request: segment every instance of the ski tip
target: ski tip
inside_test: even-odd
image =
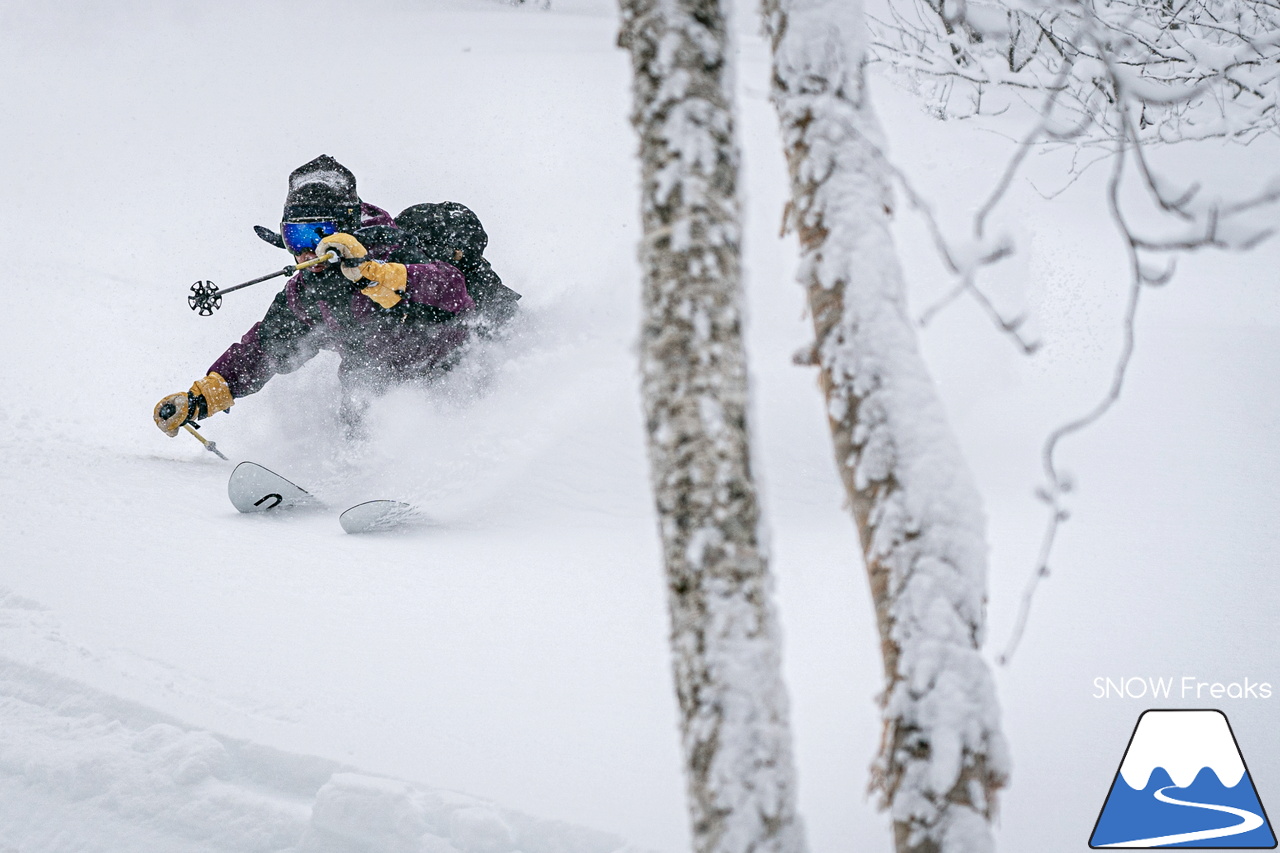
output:
[[[393,500],[372,500],[353,506],[340,515],[339,521],[344,531],[349,534],[369,533],[393,529],[414,517],[416,511],[410,504]]]
[[[237,510],[243,513],[254,513],[273,510],[318,506],[318,501],[305,490],[267,468],[252,462],[244,461],[235,467],[228,481],[228,496]]]

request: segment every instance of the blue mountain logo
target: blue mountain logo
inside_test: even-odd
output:
[[[1089,847],[1144,849],[1171,847],[1194,848],[1270,849],[1278,844],[1225,714],[1216,710],[1149,710],[1141,714],[1090,839]]]

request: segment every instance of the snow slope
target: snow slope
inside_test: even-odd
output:
[[[260,745],[190,729],[152,710],[18,664],[4,663],[0,670],[5,686],[6,739],[0,750],[0,801],[5,805],[0,840],[19,850],[298,851],[308,853],[344,853],[348,851],[462,851],[523,850],[604,853],[621,849],[620,838],[522,815],[478,798],[358,773],[331,760],[283,753]]]
[[[0,31],[4,162],[5,308],[0,317],[0,588],[0,850],[422,849],[486,853],[536,849],[525,827],[558,850],[604,853],[615,835],[641,848],[675,852],[687,846],[661,572],[648,496],[633,345],[637,329],[636,200],[626,55],[614,46],[615,9],[603,0],[564,0],[551,12],[463,0],[198,5],[136,2],[6,6]],[[1016,769],[1000,813],[1002,849],[1082,849],[1139,712],[1148,707],[1214,707],[1193,699],[1094,699],[1093,678],[1149,675],[1280,682],[1275,660],[1278,373],[1276,245],[1248,257],[1194,257],[1171,287],[1147,294],[1130,388],[1112,416],[1063,450],[1080,490],[1015,663],[996,672]],[[266,310],[273,284],[230,295],[214,318],[197,318],[184,304],[188,284],[208,277],[227,287],[286,261],[249,230],[277,218],[289,170],[322,152],[355,170],[364,197],[393,211],[423,200],[461,199],[486,222],[494,267],[526,298],[517,333],[429,392],[398,391],[376,404],[370,443],[347,448],[333,426],[333,359],[322,356],[205,427],[232,459],[255,459],[311,489],[335,510],[284,519],[240,517],[224,497],[229,468],[185,436],[167,440],[148,419],[157,398],[185,387]],[[796,731],[801,809],[813,849],[889,850],[886,822],[862,794],[878,733],[878,648],[853,532],[831,467],[819,395],[789,355],[809,339],[790,244],[776,235],[786,184],[767,95],[767,56],[746,3],[738,12],[741,125],[749,200],[747,258],[757,435]],[[963,303],[928,328],[923,344],[988,505],[993,649],[1007,638],[1044,519],[1033,497],[1039,439],[1102,392],[1117,345],[1122,256],[1101,215],[1093,171],[1056,198],[1062,161],[1041,157],[1005,218],[1024,251],[995,284],[1004,299],[1031,307],[1047,343],[1036,360],[1022,360]],[[949,216],[966,212],[1008,146],[1003,136],[969,124],[935,125],[897,88],[877,88],[894,155]],[[1275,699],[1222,700],[1264,803],[1280,788]],[[335,511],[372,496],[414,500],[428,522],[377,538],[344,536]],[[947,287],[916,222],[902,210],[901,243],[918,308]],[[1243,183],[1275,159],[1273,148],[1200,150],[1190,159]]]

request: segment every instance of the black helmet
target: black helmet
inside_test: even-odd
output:
[[[290,173],[282,221],[294,221],[325,218],[335,220],[342,230],[349,232],[359,228],[361,202],[356,191],[356,180],[354,174],[328,155],[321,155]]]

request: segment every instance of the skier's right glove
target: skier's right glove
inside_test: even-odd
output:
[[[229,409],[234,402],[226,380],[218,373],[211,373],[202,379],[196,381],[188,392],[170,395],[161,400],[154,409],[153,418],[157,426],[169,436],[174,438],[182,426]]]
[[[348,262],[361,260],[367,256],[367,249],[354,236],[344,233],[335,233],[324,237],[315,248],[317,257],[322,256],[329,251],[336,252],[341,259]],[[348,268],[350,264],[342,264],[344,271]]]

